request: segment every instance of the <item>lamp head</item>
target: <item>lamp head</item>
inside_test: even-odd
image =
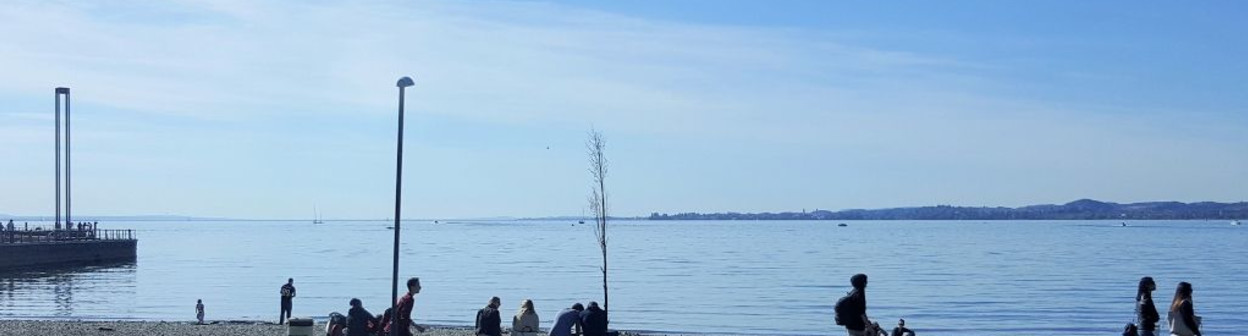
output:
[[[409,77],[405,76],[401,78],[397,82],[396,86],[400,88],[402,88],[409,87],[414,85],[414,81]]]
[[[69,88],[65,87],[59,87],[55,88],[55,93],[58,94],[69,94],[70,90]]]

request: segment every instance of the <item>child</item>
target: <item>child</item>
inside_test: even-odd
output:
[[[204,324],[204,306],[202,302],[202,298],[197,301],[196,309],[196,313],[198,324]]]

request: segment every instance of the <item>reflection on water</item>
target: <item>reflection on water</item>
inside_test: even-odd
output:
[[[24,269],[0,273],[0,294],[4,298],[0,303],[0,318],[10,317],[35,318],[101,318],[107,316],[107,309],[99,308],[110,307],[133,299],[137,265],[132,261],[85,266],[56,266]],[[75,310],[85,308],[85,314]]]

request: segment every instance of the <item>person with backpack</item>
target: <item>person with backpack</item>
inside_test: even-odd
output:
[[[1152,292],[1157,288],[1153,278],[1147,276],[1140,279],[1137,289],[1136,302],[1137,328],[1139,336],[1156,336],[1156,328],[1160,318],[1152,298]]]
[[[866,303],[865,290],[867,283],[867,275],[859,273],[854,275],[849,279],[853,288],[847,295],[838,300],[834,308],[835,312],[835,323],[846,328],[848,336],[867,336],[866,328],[870,325],[870,321],[866,314]]]

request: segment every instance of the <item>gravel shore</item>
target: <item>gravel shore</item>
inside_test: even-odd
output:
[[[236,321],[216,321],[209,324],[199,325],[189,322],[145,322],[123,321],[62,321],[0,320],[0,335],[63,336],[242,336],[286,336],[286,326],[264,322]],[[461,327],[434,326],[423,333],[417,333],[418,336],[474,336],[472,329]],[[325,325],[319,322],[314,328],[315,335],[323,334]],[[641,336],[634,333],[621,333],[630,336]]]

